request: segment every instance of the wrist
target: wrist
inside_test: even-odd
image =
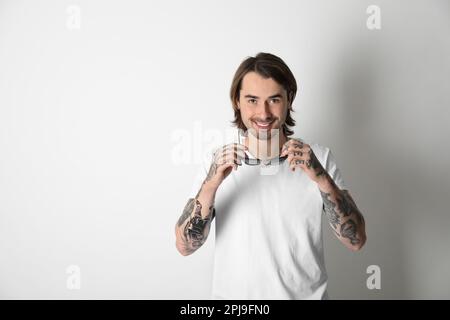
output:
[[[210,180],[205,180],[203,183],[203,189],[208,192],[213,192],[214,194],[217,190],[218,188],[220,186],[214,183]]]
[[[330,192],[331,190],[335,188],[335,184],[333,180],[326,171],[320,178],[317,182],[317,184],[319,188],[322,192]]]

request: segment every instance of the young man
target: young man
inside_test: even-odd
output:
[[[221,147],[214,152],[212,162],[195,196],[189,199],[175,227],[177,249],[183,255],[193,254],[206,240],[214,217],[216,222],[215,262],[212,299],[327,299],[327,278],[324,262],[321,228],[321,219],[324,212],[336,237],[350,250],[357,251],[363,246],[366,240],[364,219],[345,186],[330,149],[317,144],[309,144],[300,138],[289,138],[294,132],[288,127],[296,124],[290,114],[297,89],[295,78],[289,68],[279,57],[266,53],[260,53],[254,57],[247,58],[236,71],[232,84],[230,94],[235,116],[234,123],[243,134],[244,139]],[[262,168],[277,169],[270,174],[263,174]]]

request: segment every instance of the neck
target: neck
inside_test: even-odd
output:
[[[244,141],[244,145],[247,146],[250,153],[257,158],[262,160],[266,160],[278,157],[280,154],[281,149],[283,145],[287,140],[283,130],[271,130],[271,134],[269,138],[265,139],[258,139],[254,134],[247,132],[248,133]]]

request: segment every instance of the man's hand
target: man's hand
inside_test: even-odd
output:
[[[283,145],[282,150],[280,156],[284,156],[288,155],[287,161],[290,166],[290,168],[293,172],[297,168],[304,170],[307,175],[314,181],[317,183],[324,178],[327,174],[315,155],[311,147],[307,144],[300,140],[296,139],[290,139]]]
[[[305,171],[310,178],[317,183],[323,200],[323,208],[328,217],[331,226],[339,240],[352,251],[360,250],[366,241],[365,224],[364,218],[350,195],[348,190],[340,190],[319,162],[310,146],[302,141],[295,139],[289,139],[283,146],[280,156],[288,155],[287,160],[293,172],[296,168],[300,168]]]
[[[183,255],[190,255],[202,246],[209,234],[211,223],[215,216],[214,201],[215,193],[222,182],[231,172],[234,167],[236,171],[238,166],[242,165],[242,160],[245,156],[246,147],[240,144],[232,143],[217,149],[213,157],[210,169],[196,196],[188,200],[184,210],[175,227],[176,239],[176,246],[179,252]]]
[[[232,169],[237,170],[238,166],[242,166],[242,161],[245,156],[245,150],[248,150],[244,145],[236,143],[231,143],[220,148],[214,153],[213,160],[209,171],[204,183],[218,187],[227,176],[231,173]]]

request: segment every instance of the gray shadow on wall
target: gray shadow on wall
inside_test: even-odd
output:
[[[392,299],[408,297],[405,270],[407,266],[404,255],[403,233],[405,232],[401,213],[406,210],[399,198],[398,186],[402,184],[402,177],[399,173],[404,165],[399,158],[385,156],[385,142],[375,133],[383,128],[383,123],[378,122],[376,113],[381,111],[377,97],[383,76],[379,71],[379,60],[375,51],[364,47],[364,43],[358,47],[352,44],[350,53],[346,51],[337,65],[338,71],[334,73],[334,85],[337,89],[337,99],[332,107],[338,109],[336,113],[336,149],[338,164],[344,175],[344,180],[365,218],[368,238],[366,245],[360,252],[354,253],[344,247],[325,229],[325,249],[329,279],[329,290],[331,299]],[[381,290],[368,290],[366,283],[368,276],[366,270],[369,265],[378,265],[381,269]]]
[[[447,146],[450,129],[448,125],[450,99],[448,73],[450,69],[447,51],[450,46],[448,37],[432,37],[432,32],[445,30],[429,26],[421,37],[405,36],[399,41],[390,35],[368,34],[363,41],[352,40],[337,64],[340,72],[336,72],[333,85],[340,91],[333,107],[339,110],[336,119],[339,142],[339,162],[354,197],[366,218],[368,238],[367,245],[360,254],[342,255],[338,249],[330,245],[330,257],[336,268],[330,282],[335,281],[336,288],[349,288],[342,298],[357,298],[450,299],[450,279],[447,274],[450,267],[450,257],[448,246],[450,242],[448,205],[450,190],[450,172],[449,168],[450,150]],[[364,283],[368,275],[361,271],[361,266],[375,264],[381,267],[382,290],[368,290]],[[353,286],[352,277],[356,277],[357,285]],[[356,261],[359,268],[355,269],[352,264]]]

